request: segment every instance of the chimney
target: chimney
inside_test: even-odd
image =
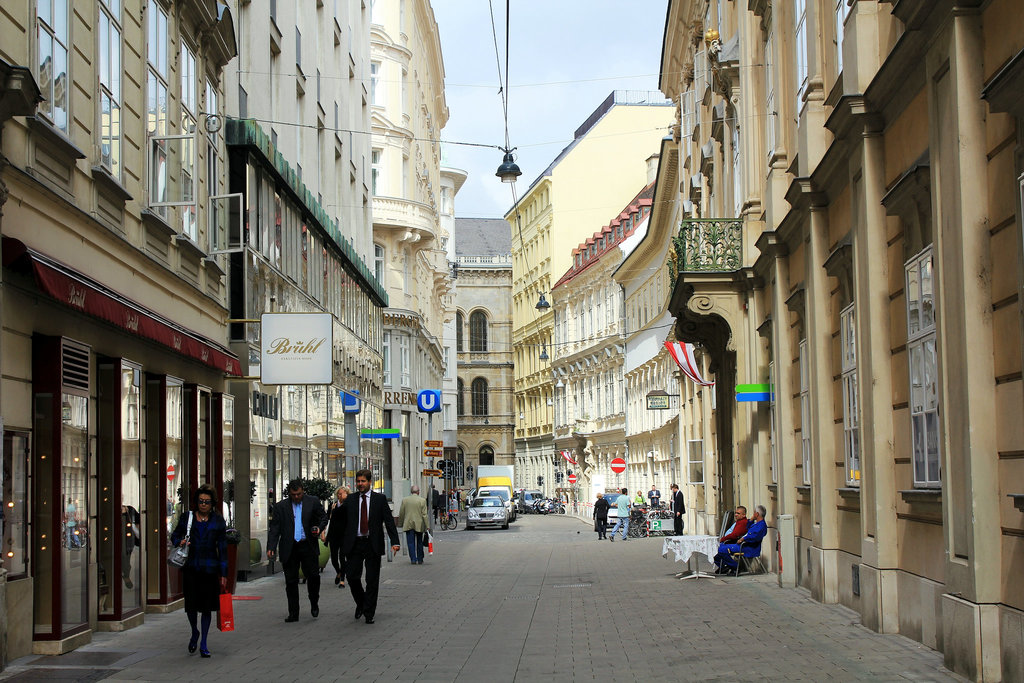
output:
[[[652,183],[656,180],[658,169],[658,164],[660,155],[656,153],[648,157],[646,161],[647,167],[647,183],[648,185]]]

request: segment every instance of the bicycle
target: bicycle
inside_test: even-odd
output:
[[[458,514],[446,510],[442,510],[439,514],[439,523],[442,530],[455,530],[458,525]]]

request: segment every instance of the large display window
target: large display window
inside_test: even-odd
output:
[[[89,522],[88,480],[90,459],[90,403],[91,353],[89,347],[63,338],[36,336],[33,340],[33,373],[34,431],[36,435],[36,449],[33,459],[32,497],[34,501],[32,535],[32,562],[35,638],[42,640],[62,639],[88,629],[89,607],[89,554],[93,543]]]
[[[138,365],[118,359],[100,361],[98,372],[99,393],[98,410],[98,424],[100,457],[98,463],[98,511],[97,558],[98,612],[100,620],[122,620],[140,612],[142,607],[141,565],[143,560],[141,501],[141,416],[142,400],[141,371]]]

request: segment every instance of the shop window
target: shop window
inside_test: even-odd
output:
[[[26,517],[27,512],[29,439],[28,432],[5,431],[3,435],[3,511],[0,517],[0,536],[3,540],[2,565],[7,571],[9,581],[26,575],[28,562],[27,528]]]

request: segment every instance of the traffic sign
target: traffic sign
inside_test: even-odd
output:
[[[423,442],[424,448],[443,448],[443,440],[426,440]]]
[[[626,461],[622,458],[614,458],[610,464],[611,468],[614,473],[619,474],[625,471],[626,467]]]
[[[438,469],[423,469],[422,472],[422,476],[431,477],[436,477],[443,476],[443,472]]]
[[[173,481],[176,475],[175,467],[172,465],[168,465],[167,470],[167,477],[168,481]]]
[[[346,391],[344,390],[338,390],[342,400],[342,405],[343,413],[348,414],[359,414],[361,406],[359,396],[359,390]]]
[[[417,400],[418,411],[422,413],[431,413],[440,412],[442,408],[441,392],[437,390],[423,390],[418,393]]]
[[[577,475],[573,474],[569,474],[568,477],[568,482],[571,484],[575,484],[577,481]]]
[[[440,457],[444,454],[442,449],[424,449],[424,456],[430,458],[435,458]]]

